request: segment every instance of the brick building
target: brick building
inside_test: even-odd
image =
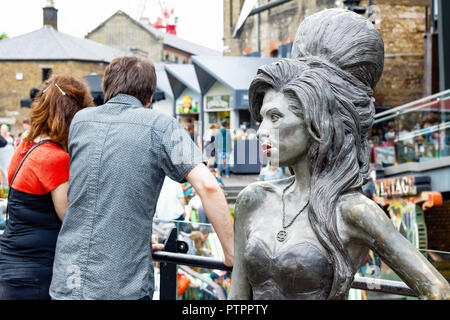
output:
[[[29,98],[31,88],[39,88],[43,82],[53,74],[69,74],[80,78],[93,73],[102,75],[107,65],[115,58],[125,54],[121,51],[95,42],[87,39],[78,38],[56,31],[57,23],[56,8],[47,6],[44,10],[44,25],[41,29],[16,37],[0,40],[0,123],[6,123],[12,126],[12,134],[18,134],[22,130],[21,125],[23,119],[28,117],[29,108],[21,108],[20,104],[21,100]]]
[[[428,239],[428,243],[429,247],[435,249],[435,250],[450,251],[450,200],[448,200],[443,202],[443,205],[432,208],[429,212],[425,214],[425,218],[429,236]],[[448,192],[443,194],[443,199],[450,199],[450,193]]]
[[[131,52],[143,58],[148,59],[153,62],[184,63],[191,63],[191,55],[221,55],[221,52],[207,48],[183,39],[175,35],[161,32],[147,21],[137,21],[124,12],[120,10],[86,35],[86,38],[121,50],[127,52]]]
[[[424,96],[424,58],[425,48],[424,33],[428,31],[429,0],[362,0],[359,6],[365,9],[363,15],[370,18],[381,35],[385,44],[385,66],[383,75],[376,89],[375,96],[377,106],[386,108],[398,106]],[[343,1],[327,0],[293,0],[255,15],[249,16],[242,28],[238,39],[232,39],[233,33],[245,0],[224,0],[224,44],[227,49],[225,55],[243,55],[259,52],[261,57],[280,56],[290,56],[285,47],[290,51],[289,43],[294,40],[298,27],[305,17],[327,8],[344,7]],[[266,5],[274,0],[259,0],[259,6]]]
[[[224,0],[224,46],[229,49],[224,54],[237,56],[259,51],[262,57],[266,57],[277,56],[279,45],[291,42],[293,41],[298,27],[304,18],[323,9],[335,7],[335,0],[310,0],[306,1],[302,0],[294,0],[263,12],[258,15],[253,15],[248,17],[242,29],[239,39],[233,39],[232,35],[244,4],[245,0]],[[270,0],[259,0],[259,5],[261,6],[271,2]],[[258,39],[258,28],[259,30],[259,42]]]

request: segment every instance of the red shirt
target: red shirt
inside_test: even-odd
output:
[[[63,183],[69,180],[69,167],[70,161],[69,154],[62,149],[57,145],[53,143],[45,143],[32,151],[24,162],[11,187],[16,190],[27,193],[39,195],[43,195],[49,193]],[[8,168],[8,180],[10,182],[20,162],[30,148],[37,143],[23,141],[15,151]]]

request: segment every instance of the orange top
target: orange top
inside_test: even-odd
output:
[[[11,187],[16,190],[27,193],[41,195],[47,194],[63,183],[69,180],[69,167],[70,161],[69,154],[62,149],[57,145],[53,143],[45,143],[32,151],[24,162]],[[8,170],[8,180],[10,182],[20,162],[31,147],[37,143],[23,141],[16,150],[11,160]]]

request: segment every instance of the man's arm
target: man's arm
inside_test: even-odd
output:
[[[200,164],[190,171],[187,178],[199,195],[204,209],[207,216],[214,228],[220,240],[225,256],[224,264],[228,266],[232,266],[234,261],[233,230],[232,222],[228,207],[224,194],[217,181],[204,164]]]

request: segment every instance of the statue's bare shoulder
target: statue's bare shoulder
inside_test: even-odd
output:
[[[375,202],[358,192],[353,192],[342,196],[340,200],[339,207],[342,220],[350,227],[354,229],[355,233],[362,235],[366,235],[370,234],[373,236],[383,230],[390,230],[392,227],[392,223],[383,211]]]
[[[364,195],[358,192],[351,192],[353,193],[348,193],[342,196],[340,200],[340,206],[341,212],[347,221],[356,221],[359,219],[367,218],[371,219],[380,214],[380,212],[384,214],[375,202],[368,198]]]
[[[237,213],[242,216],[243,215],[249,214],[264,204],[270,194],[275,194],[281,192],[284,186],[288,185],[295,177],[290,177],[285,179],[270,181],[260,181],[253,183],[249,185],[240,192],[237,199],[235,208]]]

